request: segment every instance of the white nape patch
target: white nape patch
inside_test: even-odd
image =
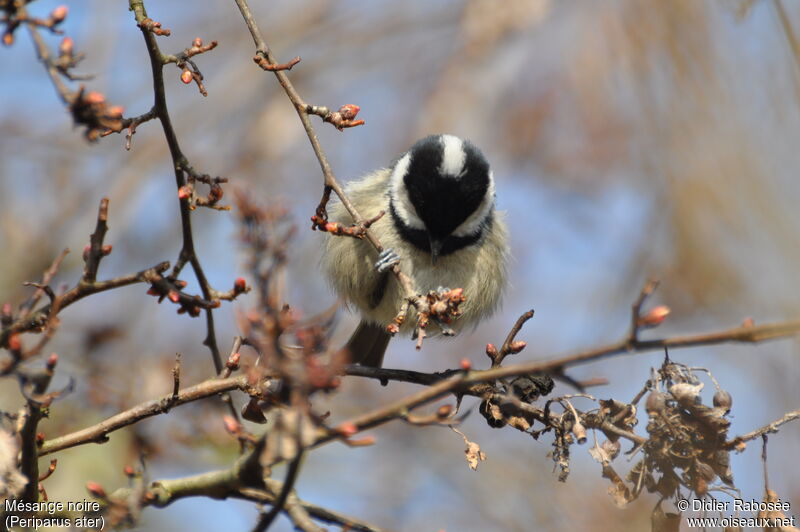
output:
[[[466,156],[462,139],[448,134],[444,134],[440,136],[443,148],[442,161],[438,171],[444,176],[450,176],[455,178],[459,178],[463,175]]]
[[[454,230],[452,234],[457,237],[466,237],[475,234],[490,215],[494,207],[495,199],[495,189],[492,170],[490,170],[488,176],[489,180],[487,190],[485,195],[478,207],[471,215]]]
[[[404,183],[404,178],[407,173],[411,161],[411,157],[410,153],[406,153],[398,161],[392,171],[390,178],[390,201],[400,219],[410,228],[414,229],[425,230],[424,222],[419,218],[411,201]]]

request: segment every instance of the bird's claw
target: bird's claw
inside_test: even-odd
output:
[[[378,259],[374,265],[377,270],[382,273],[387,271],[400,262],[400,256],[391,248],[385,248],[379,255]]]

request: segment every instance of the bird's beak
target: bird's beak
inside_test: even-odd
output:
[[[439,255],[442,248],[443,242],[439,240],[432,236],[429,236],[430,249],[431,255],[432,264],[436,264]]]

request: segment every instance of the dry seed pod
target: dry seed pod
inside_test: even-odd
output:
[[[654,415],[663,412],[665,408],[666,404],[666,396],[661,392],[657,390],[654,390],[649,393],[645,404],[645,408],[648,414]]]
[[[732,397],[728,391],[720,389],[713,395],[713,404],[715,407],[724,408],[726,413],[730,412],[732,405]]]

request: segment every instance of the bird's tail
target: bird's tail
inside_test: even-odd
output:
[[[391,337],[386,331],[384,327],[378,324],[361,321],[356,329],[348,341],[346,345],[353,362],[366,366],[380,368],[382,363],[387,346]]]

